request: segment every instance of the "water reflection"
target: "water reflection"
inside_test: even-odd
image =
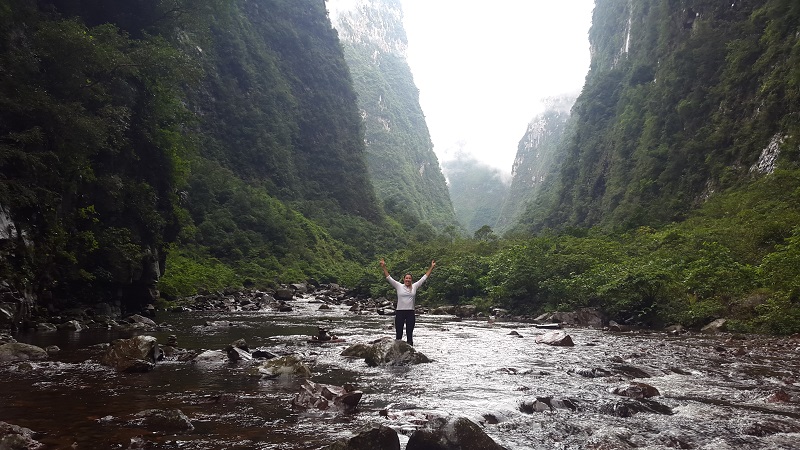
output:
[[[314,449],[379,422],[403,433],[401,442],[432,412],[462,415],[484,425],[488,434],[508,449],[653,448],[797,448],[798,390],[794,383],[800,375],[796,347],[764,338],[736,341],[715,337],[694,336],[674,337],[661,334],[616,334],[593,330],[568,329],[576,347],[553,347],[535,343],[534,337],[545,332],[528,325],[454,320],[448,317],[420,316],[414,343],[433,363],[407,367],[367,367],[364,362],[339,356],[347,345],[393,335],[391,317],[353,314],[343,307],[318,312],[318,305],[299,299],[291,313],[192,313],[160,315],[156,320],[166,326],[152,333],[162,343],[175,334],[180,347],[199,350],[220,349],[238,339],[245,339],[251,348],[265,347],[273,351],[297,353],[312,369],[314,381],[338,385],[353,384],[365,393],[358,414],[348,415],[293,410],[289,405],[300,384],[297,380],[265,380],[253,375],[247,364],[221,364],[210,366],[170,361],[145,374],[119,374],[92,361],[97,353],[90,346],[130,335],[101,330],[24,334],[15,338],[38,346],[58,345],[63,349],[49,362],[35,362],[27,373],[18,363],[0,366],[0,419],[47,434],[40,440],[52,448],[131,448],[138,445],[161,449],[183,448]],[[611,415],[608,409],[624,399],[609,391],[630,380],[633,372],[662,393],[653,399],[673,414],[641,412],[625,417]],[[134,413],[151,408],[182,410],[192,421],[194,430],[170,433],[133,427],[127,422]],[[320,325],[348,341],[341,344],[313,345],[307,341]],[[567,400],[577,407],[523,411],[538,399]],[[790,402],[770,403],[764,400],[777,390],[788,392]],[[230,326],[205,326],[211,322],[228,322]]]

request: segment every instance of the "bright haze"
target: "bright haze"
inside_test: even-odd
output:
[[[510,175],[518,144],[531,120],[543,111],[542,98],[579,93],[590,65],[588,36],[594,0],[497,0],[491,1],[465,0],[402,0],[403,22],[409,43],[407,56],[437,156],[441,162],[458,157],[469,156],[499,170],[504,175]]]

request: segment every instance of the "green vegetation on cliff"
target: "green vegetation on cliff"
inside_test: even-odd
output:
[[[577,131],[562,148],[563,162],[553,201],[531,206],[520,222],[529,230],[575,226],[624,230],[643,225],[662,225],[686,218],[688,213],[711,194],[750,180],[751,170],[771,143],[780,143],[779,165],[788,169],[797,165],[800,142],[800,118],[797,113],[800,97],[800,47],[798,43],[800,3],[784,0],[725,3],[710,1],[684,1],[630,2],[626,0],[597,0],[590,36],[593,55],[587,82],[572,111]]]
[[[348,266],[385,248],[404,244],[404,231],[385,220],[367,173],[361,119],[343,53],[322,2],[263,0],[256,2],[216,1],[191,2],[53,1],[30,2],[3,0],[0,4],[0,55],[2,83],[0,121],[0,211],[3,225],[0,278],[40,299],[99,302],[122,301],[132,310],[153,299],[156,280],[169,268],[159,286],[165,295],[186,295],[205,289],[315,279],[326,281],[340,279]]]

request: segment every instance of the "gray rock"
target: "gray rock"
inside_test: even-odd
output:
[[[153,369],[155,365],[158,348],[157,339],[152,336],[136,336],[129,339],[118,339],[112,342],[101,359],[101,363],[114,368],[120,372],[145,372]]]
[[[362,432],[352,438],[340,440],[326,448],[326,450],[401,450],[398,434],[392,429],[383,425],[379,425],[371,429]]]
[[[142,411],[136,414],[131,424],[159,431],[182,431],[195,429],[193,425],[187,416],[179,409],[168,410],[154,409]]]
[[[615,387],[611,391],[611,393],[636,399],[648,398],[661,395],[658,389],[645,383],[637,382],[630,382],[629,384]]]
[[[294,296],[294,293],[292,289],[280,288],[282,289],[277,289],[273,297],[277,300],[292,300]]]
[[[261,364],[257,371],[267,378],[273,378],[282,377],[289,378],[293,377],[302,378],[310,378],[312,375],[310,369],[297,357],[293,355],[288,355],[271,359]]]
[[[701,328],[701,332],[711,334],[723,332],[726,330],[727,319],[720,318],[715,320],[707,325]]]
[[[559,331],[551,331],[544,334],[536,337],[536,342],[555,346],[574,346],[574,342],[572,340],[570,336],[563,331],[557,330]]]
[[[344,412],[351,412],[355,410],[363,395],[363,392],[347,387],[343,387],[319,383],[315,383],[309,380],[305,380],[301,386],[300,390],[294,397],[292,401],[293,406],[309,409],[317,409],[322,410],[337,409]]]
[[[484,432],[481,427],[468,419],[461,417],[447,417],[445,418],[435,418],[429,421],[425,428],[416,431],[411,435],[405,450],[504,450],[505,448],[498,444]]]
[[[28,344],[16,342],[0,345],[0,361],[16,361],[39,360],[47,359],[48,356],[46,351],[40,347]]]
[[[0,421],[0,449],[5,450],[36,450],[45,448],[44,444],[39,442],[34,439],[36,433],[27,428]]]
[[[70,320],[68,321],[57,325],[57,329],[61,330],[76,331],[82,331],[85,327],[79,321],[75,320]]]
[[[418,364],[431,362],[429,358],[415,349],[404,341],[386,337],[368,344],[356,344],[346,349],[342,352],[342,356],[359,357],[363,357],[367,365],[373,367],[381,365],[387,365],[396,366]]]

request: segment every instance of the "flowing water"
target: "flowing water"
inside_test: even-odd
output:
[[[165,313],[156,317],[165,327],[149,333],[165,344],[169,335],[176,335],[179,347],[190,349],[221,349],[241,337],[252,347],[299,355],[313,372],[313,381],[337,385],[351,384],[365,393],[356,413],[293,410],[291,402],[302,381],[283,378],[265,379],[254,375],[251,362],[209,365],[163,360],[149,373],[123,374],[96,363],[99,352],[90,346],[130,335],[94,330],[15,335],[16,340],[44,347],[55,344],[63,349],[44,362],[0,364],[0,420],[37,431],[37,439],[51,449],[316,449],[380,423],[398,431],[403,448],[411,432],[431,415],[461,415],[481,424],[488,435],[508,449],[624,449],[628,448],[765,449],[800,449],[800,360],[798,340],[745,337],[688,335],[672,336],[662,333],[612,333],[589,329],[567,329],[576,346],[558,347],[535,343],[536,336],[546,332],[530,324],[457,319],[449,316],[418,316],[414,348],[432,359],[431,363],[400,367],[368,367],[363,360],[339,356],[348,345],[393,335],[391,316],[354,314],[342,305],[323,311],[309,298],[292,301],[293,312]],[[139,411],[154,409],[180,409],[192,422],[194,430],[177,432],[138,427],[131,418]],[[633,381],[648,383],[661,394],[641,403],[612,393],[613,388]],[[320,325],[347,342],[319,345],[307,342]],[[231,327],[204,327],[207,320],[230,321]]]

